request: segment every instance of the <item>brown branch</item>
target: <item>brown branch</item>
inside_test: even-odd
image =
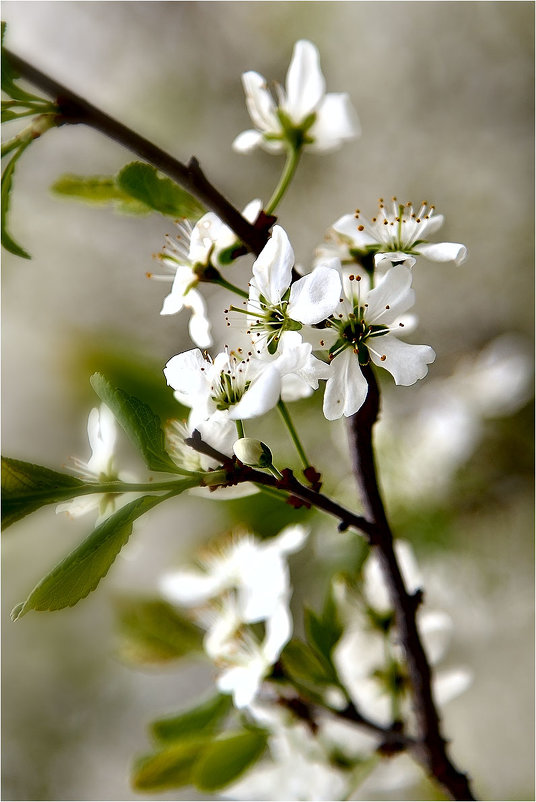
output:
[[[300,483],[289,469],[285,469],[283,473],[283,479],[279,479],[268,473],[244,465],[234,457],[230,458],[203,441],[199,433],[196,429],[190,438],[185,439],[185,443],[197,451],[218,461],[227,473],[228,484],[239,484],[247,481],[287,492],[290,499],[296,498],[308,505],[323,511],[339,519],[339,529],[343,531],[349,528],[365,533],[369,539],[373,538],[374,526],[364,518],[343,507],[328,497]]]
[[[375,525],[371,535],[370,541],[377,554],[395,611],[397,631],[404,651],[413,694],[413,703],[419,739],[411,751],[431,776],[456,800],[474,800],[467,775],[458,770],[447,755],[446,742],[441,733],[440,719],[433,697],[431,685],[431,670],[421,642],[416,622],[416,611],[422,594],[408,594],[393,547],[393,536],[387,520],[378,483],[372,441],[372,430],[379,413],[379,389],[370,364],[362,370],[368,382],[368,394],[364,405],[349,420],[350,443],[354,472],[359,485],[363,504],[369,521]]]
[[[213,211],[230,227],[251,252],[258,255],[266,243],[268,236],[268,230],[275,218],[265,215],[260,226],[249,223],[233,205],[211,184],[202,171],[197,159],[193,156],[186,166],[131,129],[119,122],[18,56],[3,48],[3,52],[19,75],[53,98],[58,108],[57,124],[85,124],[99,131],[122,145],[175,181],[192,194]]]

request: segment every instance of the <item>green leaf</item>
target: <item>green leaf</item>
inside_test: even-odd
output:
[[[155,168],[142,162],[134,162],[125,166],[119,173],[117,177],[117,185],[130,196],[140,201],[161,214],[173,217],[183,217],[191,219],[198,219],[205,211],[202,205],[192,196],[169,178],[159,176]]]
[[[150,207],[132,197],[118,186],[114,176],[83,176],[72,174],[65,174],[55,181],[51,188],[55,194],[81,201],[86,203],[100,205],[113,204],[120,212],[134,214],[147,214],[153,212]]]
[[[227,734],[211,742],[204,750],[193,768],[192,776],[194,784],[201,790],[208,791],[214,791],[227,785],[235,780],[260,758],[265,749],[267,742],[267,733],[257,730],[253,730],[231,734]]]
[[[305,630],[309,644],[317,650],[319,654],[331,664],[331,653],[334,647],[342,635],[342,629],[338,621],[330,618],[320,618],[315,612],[308,608],[304,610]]]
[[[285,674],[294,682],[299,685],[322,693],[322,689],[327,685],[338,684],[338,679],[328,662],[315,652],[309,645],[294,637],[286,646],[281,655],[281,660]]]
[[[1,242],[4,248],[11,253],[26,259],[32,258],[22,247],[15,242],[8,232],[6,227],[8,211],[14,171],[16,163],[30,142],[26,142],[19,147],[14,154],[2,173],[1,184]]]
[[[99,397],[110,409],[134,445],[142,454],[150,470],[176,473],[190,475],[191,472],[179,469],[165,450],[165,438],[160,419],[146,403],[120,389],[113,387],[109,381],[100,373],[96,373],[91,378],[91,385]]]
[[[232,707],[232,698],[228,695],[217,694],[192,708],[172,717],[161,719],[152,723],[151,732],[156,739],[165,743],[184,739],[197,734],[203,735],[215,732],[220,724]]]
[[[1,55],[1,90],[14,99],[25,101],[40,101],[43,99],[27,92],[18,87],[14,82],[19,76],[11,64],[3,46],[3,42],[6,29],[6,23],[2,20],[1,27],[1,38],[2,42]]]
[[[2,474],[1,478],[2,496],[2,525],[6,527],[43,506],[47,504],[72,498],[80,494],[81,489],[85,487],[85,483],[74,477],[40,466],[18,460],[2,457]]]
[[[169,604],[163,600],[134,597],[123,597],[115,601],[115,606],[118,617],[119,635],[119,655],[129,661],[138,664],[157,664],[175,660],[193,652],[202,652],[203,631],[183,617]],[[162,731],[166,730],[165,723]]]
[[[135,763],[131,779],[134,789],[140,791],[162,791],[192,784],[192,773],[195,763],[211,741],[201,738],[182,741],[160,752],[139,758]]]
[[[31,610],[44,611],[61,609],[73,606],[96,588],[100,581],[108,572],[119,552],[129,539],[134,521],[143,514],[166,498],[165,496],[152,496],[146,495],[129,503],[113,514],[97,527],[89,537],[78,546],[38,583],[25,601],[16,606],[12,612],[12,619],[16,620]],[[184,483],[190,487],[189,482]]]

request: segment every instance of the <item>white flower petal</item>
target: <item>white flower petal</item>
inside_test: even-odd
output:
[[[204,359],[200,350],[196,348],[177,355],[167,362],[164,371],[167,383],[175,390],[178,400],[190,407],[195,405],[198,399],[206,396],[209,382],[205,373],[209,365]]]
[[[374,255],[374,263],[376,268],[386,269],[392,267],[395,263],[399,264],[401,263],[404,268],[412,268],[416,263],[416,259],[412,256],[397,250],[396,252],[379,252]]]
[[[409,386],[428,374],[428,365],[435,360],[435,351],[429,346],[408,344],[391,335],[387,334],[381,336],[367,339],[366,344],[374,364],[387,370],[392,374],[397,385]]]
[[[325,152],[338,148],[344,142],[358,137],[361,132],[358,118],[347,93],[329,93],[322,100],[317,110],[317,116],[315,122],[308,133],[314,140],[313,144],[309,146],[312,151]]]
[[[353,353],[352,349],[348,348],[334,358],[330,366],[330,377],[327,381],[323,405],[324,416],[329,420],[335,420],[343,415],[349,416],[355,413],[364,403],[368,390],[368,385],[359,365],[358,357]]]
[[[294,253],[286,232],[281,226],[276,225],[273,229],[272,235],[256,260],[253,265],[253,281],[256,288],[270,304],[278,305],[291,282],[292,272],[292,267],[294,263]]]
[[[427,239],[431,235],[437,232],[444,222],[444,216],[440,214],[431,214],[428,218],[421,221],[419,232],[419,239]]]
[[[443,611],[435,610],[419,609],[418,614],[418,627],[428,659],[431,665],[437,664],[446,653],[451,636],[453,627],[453,622],[449,615]]]
[[[266,81],[260,74],[254,71],[248,71],[242,75],[242,81],[245,93],[246,105],[251,118],[255,126],[262,132],[277,132],[280,128],[280,124],[276,114],[276,106],[271,94],[268,89]]]
[[[313,325],[329,317],[333,312],[338,304],[341,290],[341,282],[339,274],[336,270],[320,265],[312,272],[292,284],[287,312],[292,319],[308,325]]]
[[[416,251],[424,257],[433,261],[443,262],[454,261],[457,266],[461,264],[467,259],[467,249],[464,245],[457,243],[443,242],[445,243],[438,243],[422,244],[416,247]]]
[[[325,91],[325,80],[320,68],[319,54],[317,48],[310,42],[306,40],[300,40],[295,44],[291,61],[287,74],[286,83],[287,97],[282,106],[285,111],[295,123],[299,124],[308,115],[315,110]]]
[[[287,606],[284,602],[281,602],[270,617],[266,621],[266,638],[262,646],[263,653],[266,660],[270,665],[274,664],[280,655],[283,648],[289,640],[292,634],[293,628],[293,621]]]
[[[243,153],[249,153],[258,147],[263,146],[264,139],[263,135],[258,131],[251,128],[240,133],[234,140],[232,144],[233,150]]]
[[[185,606],[196,606],[204,603],[219,593],[225,584],[223,574],[213,574],[187,569],[163,575],[159,581],[159,590],[170,603]]]
[[[442,706],[463,693],[469,688],[472,682],[472,674],[468,669],[462,668],[455,668],[453,669],[443,670],[434,675],[432,685],[435,699],[438,705]]]
[[[369,292],[366,300],[368,305],[365,316],[368,324],[390,325],[397,317],[405,312],[415,303],[415,291],[411,289],[412,275],[411,271],[406,267],[399,265],[390,269],[379,284]]]
[[[244,420],[256,417],[262,415],[274,407],[277,403],[279,399],[281,390],[281,378],[278,370],[271,365],[268,365],[257,378],[255,378],[239,402],[230,410],[229,417],[234,420]]]

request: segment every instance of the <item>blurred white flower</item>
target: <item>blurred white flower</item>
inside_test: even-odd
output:
[[[366,283],[361,277],[341,272],[344,298],[336,313],[330,320],[331,328],[337,332],[338,339],[330,349],[330,371],[324,398],[324,413],[328,421],[353,414],[363,405],[369,386],[360,368],[371,360],[375,364],[386,369],[392,374],[396,384],[408,386],[423,378],[428,372],[428,364],[434,361],[435,353],[430,346],[409,344],[401,341],[394,335],[402,333],[403,323],[399,317],[413,305],[415,293],[411,288],[412,275],[410,269],[399,264],[389,270],[374,289],[367,290]]]
[[[268,618],[281,601],[290,599],[290,581],[286,558],[303,547],[309,532],[298,524],[284,528],[276,537],[261,541],[253,535],[246,533],[214,544],[213,549],[206,549],[200,556],[200,569],[182,569],[163,576],[160,583],[161,592],[170,602],[184,606],[196,607],[228,591],[234,591],[237,598],[237,609],[240,620],[246,623],[252,623]]]
[[[89,414],[87,428],[88,439],[92,453],[87,462],[75,457],[71,457],[72,469],[82,480],[89,482],[108,483],[120,480],[125,481],[132,481],[134,477],[129,473],[117,471],[114,464],[115,457],[116,429],[116,423],[113,414],[104,403],[98,408],[93,408]],[[65,512],[73,517],[79,517],[97,508],[100,512],[100,517],[104,517],[106,513],[114,510],[119,496],[115,494],[88,494],[57,505],[56,509],[57,513]]]
[[[232,694],[235,706],[241,708],[250,705],[290,637],[293,627],[289,606],[292,591],[286,558],[303,547],[309,532],[299,525],[286,527],[277,537],[262,541],[249,534],[243,534],[205,552],[200,558],[202,569],[184,569],[162,576],[160,583],[161,593],[169,602],[193,609],[198,621],[206,630],[204,645],[207,655],[218,667],[217,687],[224,693]],[[257,633],[249,625],[264,622],[264,636],[261,640]]]
[[[306,149],[318,151],[329,151],[337,148],[346,141],[354,138],[361,133],[357,116],[346,93],[325,93],[325,81],[320,68],[318,50],[310,41],[300,40],[295,45],[286,80],[286,92],[279,84],[274,85],[278,102],[274,99],[265,78],[256,72],[250,71],[243,74],[242,79],[245,92],[247,108],[255,128],[243,132],[233,141],[233,148],[240,152],[248,152],[259,146],[272,153],[284,152],[289,142],[293,145],[304,143]]]
[[[359,256],[373,252],[376,266],[388,266],[394,262],[402,262],[410,268],[416,262],[412,257],[420,255],[432,261],[453,261],[458,265],[464,262],[467,257],[467,248],[459,243],[429,243],[428,238],[440,228],[444,221],[444,216],[435,214],[435,207],[424,202],[418,211],[414,211],[411,203],[401,204],[393,197],[391,211],[387,210],[382,198],[379,202],[379,210],[376,216],[369,220],[358,210],[355,214],[344,215],[334,223],[327,235],[327,243],[317,249],[317,256],[338,255],[343,262],[359,260]]]
[[[357,708],[365,715],[380,723],[388,725],[398,716],[407,717],[410,712],[409,696],[410,692],[409,681],[404,670],[404,658],[396,636],[394,616],[383,576],[376,555],[371,552],[364,566],[362,594],[351,598],[338,587],[339,606],[347,624],[343,635],[334,650],[334,661],[343,684]],[[420,607],[417,613],[417,624],[430,665],[436,666],[445,655],[452,629],[451,619],[446,613]],[[432,688],[437,703],[442,705],[464,692],[471,682],[471,673],[463,667],[434,671]],[[417,566],[411,547],[405,541],[396,541],[395,550],[409,593],[415,592],[421,584]]]

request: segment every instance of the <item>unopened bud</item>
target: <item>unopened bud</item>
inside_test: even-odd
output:
[[[238,440],[234,443],[233,450],[237,458],[244,464],[253,467],[263,468],[272,465],[272,453],[266,444],[256,439],[245,437]]]

